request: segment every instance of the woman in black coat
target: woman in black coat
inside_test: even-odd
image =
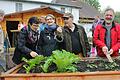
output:
[[[40,37],[40,38],[38,42],[38,51],[41,55],[45,56],[49,56],[53,53],[51,52],[58,49],[60,49],[60,44],[59,46],[60,43],[58,42],[61,42],[56,40],[57,35],[56,32],[58,27],[59,26],[55,24],[55,18],[52,14],[48,14],[45,18],[46,22],[46,25],[44,30],[42,32],[41,30]]]
[[[12,59],[14,63],[18,64],[22,62],[21,59],[24,57],[28,59],[32,59],[30,58],[34,57],[38,55],[38,53],[36,53],[36,49],[39,36],[39,30],[38,32],[39,23],[39,19],[36,17],[31,17],[28,22],[28,26],[23,27],[20,32],[18,36],[18,38],[17,45],[15,49],[13,58]]]

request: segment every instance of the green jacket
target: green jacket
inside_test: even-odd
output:
[[[83,54],[82,54],[85,58],[87,56],[87,52],[91,51],[90,50],[90,45],[89,45],[87,36],[83,27],[75,24],[74,23],[75,27],[79,28],[78,29],[80,42],[82,46],[82,48]],[[67,50],[68,51],[72,52],[72,43],[70,33],[68,29],[69,28],[64,27],[62,31],[61,39],[62,37],[63,39],[63,43],[60,45],[64,47],[63,49]]]

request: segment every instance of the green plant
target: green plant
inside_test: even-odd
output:
[[[114,62],[106,64],[104,64],[106,70],[116,70],[117,66],[118,67],[120,66]]]
[[[44,72],[48,72],[48,68],[52,63],[52,57],[48,57],[45,62],[45,64],[41,65],[41,69],[42,68]]]
[[[44,72],[48,72],[48,67],[53,63],[55,63],[57,67],[57,72],[67,72],[65,71],[71,72],[75,72],[77,70],[75,65],[71,63],[76,63],[81,60],[80,59],[77,55],[76,55],[72,53],[68,52],[64,50],[60,51],[61,50],[57,50],[52,52],[54,53],[46,60],[44,66],[43,64],[42,68]]]
[[[64,50],[60,51],[61,50],[57,50],[52,52],[54,53],[49,57],[47,61],[44,62],[46,63],[42,66],[42,70],[43,68],[44,72],[48,72],[48,67],[52,64],[50,63],[55,63],[57,67],[57,72],[67,72],[65,71],[71,72],[75,72],[77,70],[75,65],[71,63],[76,63],[81,60],[80,59],[77,55],[76,55],[73,53],[68,52]]]
[[[23,57],[22,60],[28,64],[23,65],[23,66],[25,69],[26,73],[29,73],[32,68],[36,66],[36,64],[39,64],[43,59],[44,61],[45,57],[41,55],[38,56],[33,59],[27,60],[27,59]]]
[[[33,59],[28,60],[24,58],[22,60],[28,64],[23,65],[24,69],[25,67],[26,73],[29,73],[31,69],[36,68],[34,67],[38,66],[39,63],[40,65],[39,65],[42,69],[44,72],[48,72],[49,70],[48,69],[51,65],[53,63],[56,65],[57,69],[56,73],[57,72],[67,72],[65,71],[69,72],[73,72],[77,71],[76,65],[72,63],[76,63],[81,60],[80,59],[77,55],[76,55],[73,53],[68,52],[64,50],[60,51],[60,50],[53,51],[53,54],[50,56],[49,57],[45,57],[40,55],[36,57]],[[44,64],[40,64],[41,62],[42,61],[43,63]]]
[[[56,64],[58,69],[57,68],[57,72],[64,72],[68,70],[68,71],[72,71],[73,72],[77,70],[75,67],[75,65],[71,63],[77,63],[80,59],[78,56],[73,53],[68,52],[64,50],[61,51],[57,50],[55,52],[54,50],[52,55],[53,59],[53,63],[55,63]]]
[[[92,69],[93,68],[98,68],[98,66],[94,64],[87,64],[87,67]]]

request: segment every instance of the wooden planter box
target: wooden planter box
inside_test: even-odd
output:
[[[20,74],[16,73],[21,67],[23,64],[19,64],[21,65],[18,65],[10,70],[6,72],[1,74],[0,76],[0,80],[120,80],[120,71],[103,71],[97,72],[99,71],[93,72],[83,72],[69,73],[37,73],[23,74],[22,73]]]

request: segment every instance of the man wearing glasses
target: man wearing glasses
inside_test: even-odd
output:
[[[91,51],[90,50],[90,46],[89,45],[87,36],[83,27],[74,23],[73,22],[73,15],[70,13],[65,13],[63,16],[64,21],[65,25],[63,29],[59,28],[57,30],[58,32],[62,32],[63,36],[60,38],[63,38],[63,41],[61,45],[64,46],[62,48],[66,50],[74,53],[80,56],[81,57],[86,57],[87,56],[87,52]]]

